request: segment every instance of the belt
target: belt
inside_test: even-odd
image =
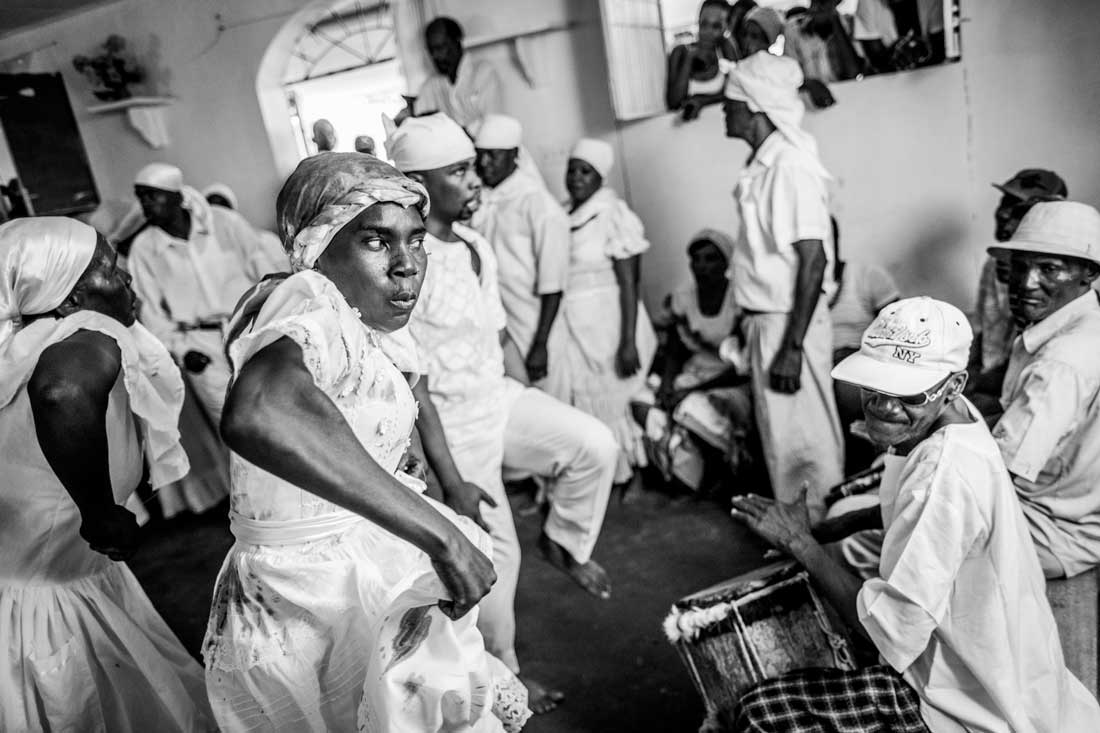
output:
[[[234,511],[230,511],[230,531],[239,542],[255,545],[280,546],[301,544],[326,538],[343,532],[366,519],[356,514],[348,513],[329,514],[318,517],[292,520],[258,520],[245,517]]]

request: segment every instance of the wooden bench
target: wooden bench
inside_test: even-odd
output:
[[[1100,660],[1100,650],[1098,646],[1098,633],[1100,629],[1100,587],[1098,583],[1098,568],[1068,579],[1051,579],[1047,581],[1046,593],[1058,627],[1066,665],[1094,694],[1100,694],[1098,686],[1098,664]]]

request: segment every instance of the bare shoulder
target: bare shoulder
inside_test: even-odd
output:
[[[42,353],[32,376],[29,388],[33,393],[63,386],[89,392],[110,391],[121,372],[121,350],[116,341],[108,335],[95,331],[81,330],[61,341],[46,348]]]

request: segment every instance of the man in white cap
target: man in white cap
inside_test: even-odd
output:
[[[834,257],[827,187],[830,177],[819,160],[814,139],[799,127],[804,110],[798,91],[804,77],[796,61],[760,52],[739,63],[728,75],[724,103],[726,136],[743,139],[753,151],[740,176],[734,192],[742,222],[731,265],[733,295],[742,311],[757,423],[774,495],[782,500],[792,497],[803,483],[809,483],[811,512],[817,518],[823,510],[823,492],[842,478],[843,443],[830,375],[832,341],[827,292],[832,289],[832,277],[825,277]]]
[[[1100,704],[1066,668],[1055,622],[1045,595],[1045,583],[1015,491],[999,451],[979,412],[961,395],[973,333],[964,314],[952,305],[926,298],[911,298],[887,306],[863,335],[861,349],[834,368],[833,377],[860,387],[869,436],[887,451],[881,490],[881,520],[886,532],[878,575],[864,581],[832,558],[813,536],[804,495],[787,504],[755,496],[735,497],[733,515],[802,564],[849,626],[872,641],[884,663],[856,670],[806,669],[763,683],[746,693],[732,713],[731,729],[758,731],[820,730],[886,730],[896,733],[932,731],[1100,731]]]
[[[181,169],[165,163],[153,163],[140,170],[136,177],[134,189],[149,225],[134,240],[129,257],[134,289],[141,301],[140,320],[159,338],[178,361],[214,426],[219,424],[230,370],[222,349],[222,325],[242,294],[268,272],[270,262],[255,230],[237,213],[219,206],[210,206],[198,191],[184,184]]]
[[[512,117],[491,114],[484,119],[474,140],[477,172],[488,191],[483,190],[481,205],[474,216],[473,225],[492,245],[499,267],[498,279],[507,321],[508,334],[524,356],[528,378],[535,383],[547,376],[550,350],[547,346],[552,334],[562,334],[561,328],[553,329],[565,286],[569,267],[570,227],[568,216],[546,187],[540,177],[523,174],[518,168],[522,131],[520,123]]]
[[[417,116],[436,112],[445,114],[464,128],[471,130],[488,114],[502,111],[501,84],[498,74],[489,62],[468,59],[463,47],[464,30],[453,18],[440,16],[430,21],[425,28],[425,41],[428,53],[437,72],[425,80],[414,99],[413,107]]]
[[[592,594],[605,599],[611,594],[607,574],[591,557],[604,518],[618,452],[614,436],[600,421],[527,386],[523,360],[507,332],[492,247],[477,232],[461,224],[476,206],[481,186],[474,169],[475,149],[464,131],[445,115],[409,118],[385,141],[388,154],[398,168],[425,186],[432,202],[424,244],[431,262],[406,332],[387,336],[382,344],[399,368],[423,375],[413,388],[421,406],[417,424],[428,462],[439,478],[446,504],[484,524],[492,535],[497,583],[481,603],[479,623],[488,649],[516,672],[514,599],[519,572],[520,548],[502,479],[502,468],[513,474],[548,478],[549,511],[538,546],[544,557]],[[551,710],[562,696],[523,676],[530,690],[530,708],[537,713]],[[412,346],[401,341],[411,335]]]
[[[1008,264],[1009,304],[1022,331],[1013,344],[1000,402],[1005,410],[992,430],[1014,482],[1046,577],[1074,576],[1100,564],[1100,302],[1092,287],[1100,272],[1100,211],[1083,203],[1058,201],[1036,203],[1025,215],[1010,239],[989,248],[989,253]]]

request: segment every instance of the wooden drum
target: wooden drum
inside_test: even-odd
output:
[[[833,621],[810,583],[807,572],[794,562],[779,562],[760,568],[684,598],[674,605],[664,623],[665,632],[680,654],[705,704],[708,720],[716,720],[719,713],[731,710],[746,690],[762,680],[776,677],[792,670],[809,667],[831,667],[848,670],[855,669],[850,653],[847,632],[839,622]]]

